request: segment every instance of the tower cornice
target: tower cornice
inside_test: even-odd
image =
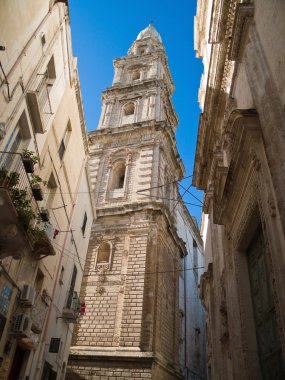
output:
[[[144,122],[134,123],[116,128],[109,128],[99,129],[89,132],[88,136],[89,140],[89,144],[99,144],[99,146],[101,141],[113,140],[109,145],[110,147],[117,142],[120,138],[121,135],[123,139],[128,134],[132,135],[133,139],[137,139],[137,144],[142,145],[148,144],[153,145],[154,143],[149,136],[149,132],[154,133],[153,138],[158,137],[158,133],[159,134],[163,133],[162,140],[164,140],[164,136],[168,141],[167,145],[172,148],[169,151],[171,155],[171,159],[177,164],[179,169],[179,173],[178,178],[182,180],[185,170],[185,168],[177,149],[176,144],[174,133],[171,127],[168,126],[165,121],[158,122],[150,121]],[[96,154],[97,149],[90,152],[90,156]],[[100,146],[98,149],[99,155],[102,148]],[[148,136],[148,139],[141,138],[144,136]]]

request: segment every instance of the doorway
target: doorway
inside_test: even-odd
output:
[[[271,282],[266,259],[265,243],[263,233],[260,227],[252,240],[247,250],[247,259],[250,283],[251,294],[254,316],[257,344],[261,371],[264,380],[281,380],[285,378],[284,368],[284,364],[280,339],[277,323],[276,312],[274,304]]]

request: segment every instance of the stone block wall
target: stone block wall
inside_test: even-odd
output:
[[[151,364],[142,363],[138,363],[106,362],[99,362],[94,365],[93,361],[86,362],[78,364],[76,361],[71,360],[66,376],[67,380],[111,380],[144,379],[152,379],[151,375],[152,369]]]
[[[79,324],[76,325],[72,345],[108,347],[114,346],[129,347],[140,347],[143,301],[146,252],[147,244],[147,235],[142,232],[131,236],[121,231],[115,231],[115,235],[95,235],[90,243],[88,257],[86,264],[84,277],[80,297],[85,300],[86,306],[86,314],[81,317]],[[105,241],[112,243],[112,255],[110,269],[102,270],[96,264],[96,258],[99,244]]]

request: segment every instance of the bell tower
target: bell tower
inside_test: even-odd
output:
[[[174,88],[163,43],[159,34],[151,24],[142,31],[129,49],[128,56],[114,60],[115,73],[112,85],[102,93],[102,111],[97,130],[89,133],[90,165],[93,187],[92,194],[97,214],[93,224],[80,298],[85,302],[86,312],[75,327],[68,365],[68,379],[91,379],[95,374],[109,379],[122,378],[127,379],[142,378],[171,380],[182,378],[179,372],[179,331],[178,282],[180,259],[185,253],[185,246],[176,233],[175,206],[178,195],[177,181],[182,178],[184,169],[175,145],[175,132],[178,122],[171,98]]]

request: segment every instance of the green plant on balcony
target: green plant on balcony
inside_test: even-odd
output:
[[[34,165],[38,163],[39,161],[39,157],[35,155],[36,154],[32,151],[25,149],[24,151],[23,149],[22,158],[23,164],[27,173],[33,173],[34,171]]]
[[[34,164],[38,163],[39,161],[39,157],[35,155],[36,154],[32,151],[25,149],[24,149],[22,154],[24,158],[27,158],[31,159]]]
[[[19,173],[15,172],[10,172],[6,169],[2,167],[1,169],[0,167],[0,187],[11,188],[12,188],[18,184],[19,180]]]
[[[33,194],[36,200],[39,201],[43,200],[43,194],[41,186],[41,184],[45,184],[44,185],[46,184],[45,180],[44,182],[41,177],[33,173],[32,175],[31,173],[30,180]]]
[[[35,217],[35,215],[32,209],[31,204],[31,200],[29,199],[27,191],[23,189],[14,189],[13,192],[13,202],[18,214],[21,223],[25,229],[27,231],[29,227],[31,222]]]
[[[42,229],[37,226],[33,227],[30,226],[27,231],[29,236],[34,243],[41,240],[46,239],[47,239],[47,236],[45,230]]]

